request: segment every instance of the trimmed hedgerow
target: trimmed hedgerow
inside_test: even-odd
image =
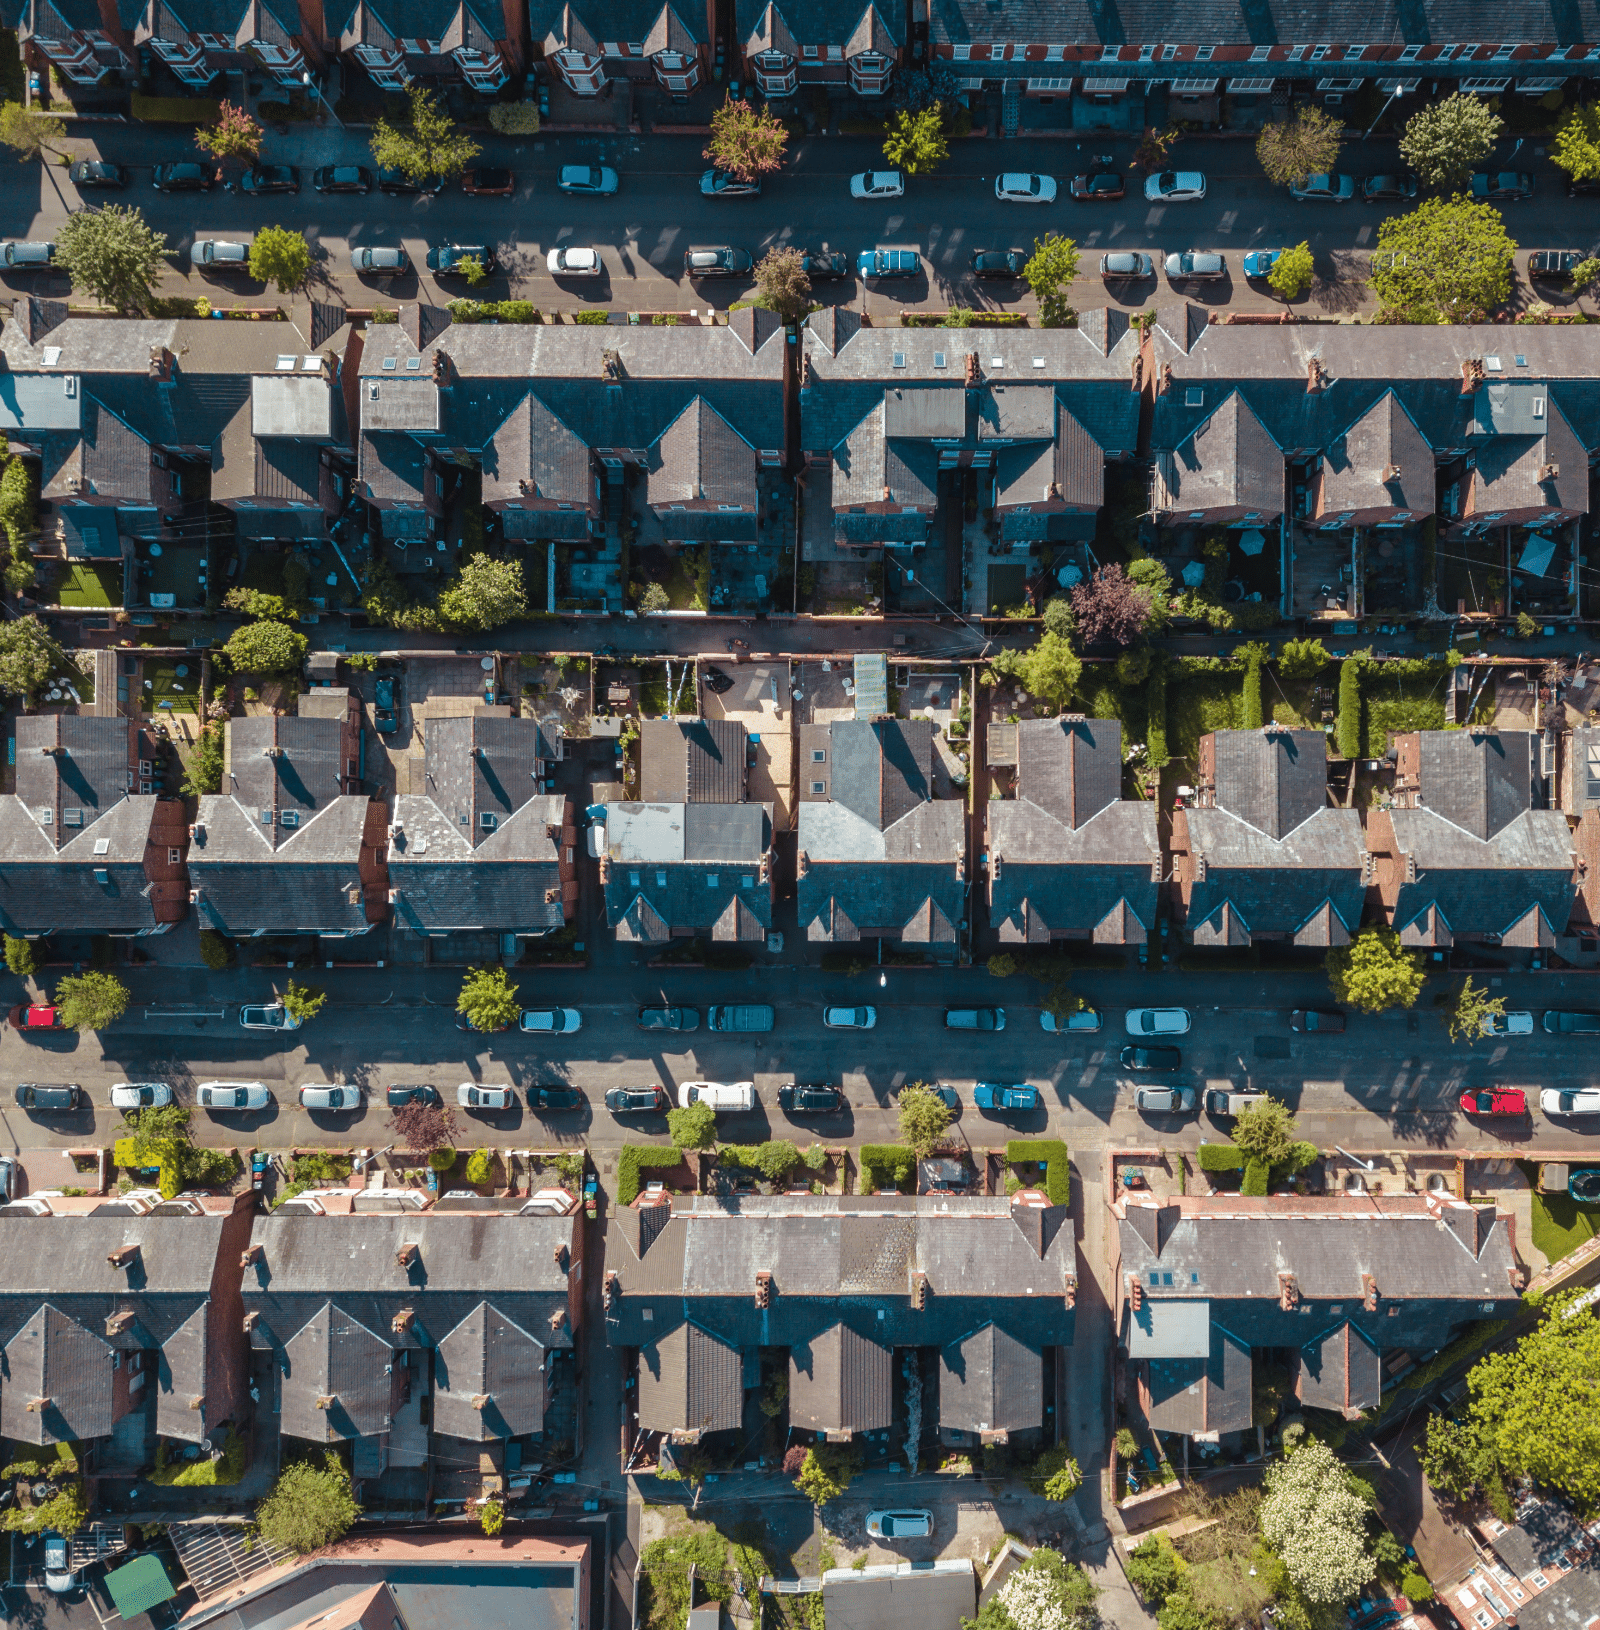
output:
[[[1070,1172],[1069,1153],[1066,1143],[1058,1140],[1010,1140],[1005,1147],[1008,1164],[1015,1165],[1022,1162],[1036,1162],[1045,1165],[1043,1188],[1052,1206],[1070,1204]]]
[[[1271,1169],[1265,1161],[1252,1159],[1245,1162],[1240,1190],[1241,1195],[1263,1197],[1268,1194],[1271,1173]]]
[[[619,1156],[616,1202],[620,1206],[631,1205],[639,1195],[643,1171],[671,1168],[682,1164],[682,1152],[674,1147],[652,1145],[642,1146],[623,1144]]]
[[[916,1154],[910,1147],[902,1145],[878,1145],[866,1144],[860,1148],[860,1167],[862,1179],[862,1192],[897,1189],[900,1184],[914,1177],[916,1170]]]
[[[1202,1171],[1219,1172],[1242,1170],[1246,1165],[1246,1158],[1242,1150],[1231,1143],[1214,1144],[1202,1141],[1198,1149],[1199,1164]]]

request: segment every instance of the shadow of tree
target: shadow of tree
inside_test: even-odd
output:
[[[1321,310],[1348,315],[1360,309],[1368,294],[1365,269],[1359,250],[1334,250],[1328,257],[1319,257],[1310,293],[1310,302]]]

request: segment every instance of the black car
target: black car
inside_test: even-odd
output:
[[[651,1031],[692,1031],[698,1029],[701,1019],[700,1010],[694,1007],[672,1006],[649,1006],[638,1009],[636,1020],[639,1029]]]
[[[317,191],[325,193],[354,193],[365,194],[371,191],[373,183],[372,173],[363,166],[322,166],[313,173],[313,185]]]
[[[1580,179],[1569,179],[1566,183],[1566,193],[1568,197],[1583,196],[1600,196],[1600,176]]]
[[[830,1085],[791,1083],[779,1088],[778,1099],[781,1110],[787,1114],[825,1114],[842,1112],[847,1106],[847,1100],[840,1090]]]
[[[1543,1014],[1542,1027],[1545,1032],[1551,1034],[1591,1034],[1600,1033],[1600,1013],[1574,1010],[1548,1010]]]
[[[478,167],[466,171],[463,176],[462,189],[465,194],[476,196],[510,196],[515,190],[515,175],[510,169],[498,167]]]
[[[239,190],[247,195],[288,194],[298,194],[301,186],[300,173],[296,167],[277,165],[256,165],[240,179]]]
[[[821,251],[803,250],[801,254],[803,270],[812,282],[847,278],[851,274],[848,256],[842,251]]]
[[[105,160],[78,160],[69,167],[69,178],[80,191],[86,189],[120,189],[126,185],[126,173],[120,165]]]
[[[1021,277],[1028,258],[1022,250],[982,250],[974,253],[969,263],[974,277],[1012,279]]]
[[[152,183],[156,190],[166,192],[210,190],[215,176],[207,166],[188,162],[159,165],[154,168]]]
[[[709,689],[718,694],[723,694],[732,688],[733,681],[725,672],[713,665],[707,668],[705,674],[705,681]]]
[[[1401,174],[1368,175],[1361,182],[1361,190],[1364,201],[1372,202],[1401,201],[1415,198],[1419,186],[1415,177]]]
[[[464,263],[470,260],[478,263],[486,275],[496,269],[497,263],[492,249],[486,245],[441,244],[430,248],[426,256],[426,266],[438,275],[465,275]]]
[[[1530,278],[1560,284],[1571,284],[1576,267],[1586,258],[1582,253],[1574,250],[1544,250],[1530,253],[1528,266]]]
[[[664,1112],[667,1107],[665,1096],[658,1086],[611,1089],[606,1092],[604,1099],[606,1109],[614,1114]]]
[[[1070,184],[1070,193],[1074,199],[1082,201],[1111,201],[1125,197],[1125,179],[1120,173],[1109,170],[1099,170],[1087,174],[1074,176]]]
[[[1139,1072],[1175,1070],[1181,1066],[1181,1051],[1177,1047],[1137,1045],[1129,1045],[1122,1049],[1119,1056],[1122,1066],[1126,1069]]]
[[[684,274],[692,279],[707,279],[741,277],[749,275],[753,266],[753,258],[747,250],[729,246],[690,248],[684,252]]]
[[[584,1101],[583,1095],[575,1088],[563,1085],[529,1087],[527,1097],[528,1106],[531,1110],[548,1112],[569,1111],[581,1107]]]
[[[413,1104],[431,1106],[441,1106],[442,1097],[436,1088],[423,1084],[393,1084],[388,1087],[386,1093],[387,1105],[391,1108],[399,1108]]]
[[[391,167],[381,167],[378,172],[377,186],[381,192],[393,195],[438,194],[446,185],[442,177],[430,177],[419,183],[408,179],[401,170]]]
[[[68,1111],[78,1107],[82,1089],[76,1084],[48,1083],[21,1083],[15,1089],[15,1101],[20,1108],[44,1111]]]

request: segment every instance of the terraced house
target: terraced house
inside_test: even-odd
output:
[[[686,94],[702,84],[710,69],[710,43],[716,32],[711,0],[580,0],[529,0],[528,17],[535,54],[554,78],[575,96],[590,97],[601,94],[615,81],[652,83],[671,93]]]

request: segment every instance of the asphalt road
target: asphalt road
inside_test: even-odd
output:
[[[817,286],[819,299],[856,304],[882,322],[906,307],[1034,307],[1025,285],[972,279],[968,262],[976,249],[1029,247],[1048,230],[1072,236],[1084,253],[1071,301],[1081,309],[1113,304],[1132,311],[1177,294],[1229,309],[1282,310],[1279,299],[1242,278],[1242,251],[1307,240],[1317,256],[1318,281],[1296,310],[1343,316],[1371,309],[1364,269],[1381,221],[1394,205],[1296,203],[1259,173],[1249,140],[1194,139],[1174,149],[1172,164],[1208,174],[1205,200],[1166,205],[1145,202],[1128,139],[964,141],[936,175],[911,178],[900,200],[856,203],[848,193],[851,173],[883,163],[878,145],[863,137],[804,138],[758,199],[716,200],[699,196],[703,137],[560,135],[487,143],[485,158],[513,163],[519,187],[510,198],[472,198],[453,188],[436,197],[320,195],[311,188],[311,168],[326,161],[371,162],[364,132],[306,129],[267,138],[262,160],[299,164],[302,193],[257,201],[235,192],[163,195],[149,187],[150,162],[195,156],[180,134],[96,123],[67,144],[74,156],[107,156],[132,166],[129,189],[91,198],[137,204],[174,247],[175,266],[162,292],[204,294],[219,303],[277,302],[279,296],[249,278],[190,275],[187,253],[196,236],[238,236],[272,223],[303,229],[314,248],[313,293],[361,307],[377,301],[444,300],[469,292],[460,281],[416,271],[382,282],[356,276],[349,267],[352,246],[400,244],[419,268],[430,243],[492,242],[503,269],[473,292],[482,298],[527,298],[546,311],[598,306],[649,311],[722,309],[751,291],[744,280],[693,285],[682,276],[682,252],[691,245],[734,244],[758,256],[776,244],[859,251],[876,243],[918,248],[921,275],[865,288],[853,278]],[[1506,142],[1490,163],[1533,169],[1540,187],[1534,200],[1503,206],[1509,231],[1527,250],[1543,247],[1593,248],[1600,239],[1600,200],[1566,200],[1561,177],[1532,147]],[[63,168],[0,160],[0,237],[43,238],[82,202]],[[1157,257],[1187,248],[1224,251],[1231,275],[1220,283],[1104,285],[1098,258],[1107,249],[1142,249]],[[1129,196],[1115,203],[1073,204],[1066,182],[1102,153],[1128,174]],[[564,196],[554,183],[561,164],[610,163],[622,173],[621,191],[611,199]],[[1054,206],[997,202],[993,184],[1001,169],[1049,172],[1062,184]],[[598,248],[606,273],[596,279],[555,281],[546,272],[545,253],[559,244]],[[1341,168],[1356,176],[1395,168],[1394,140],[1348,141]],[[0,273],[0,287],[65,292],[64,276]],[[1516,297],[1562,304],[1565,296],[1521,282]]]

